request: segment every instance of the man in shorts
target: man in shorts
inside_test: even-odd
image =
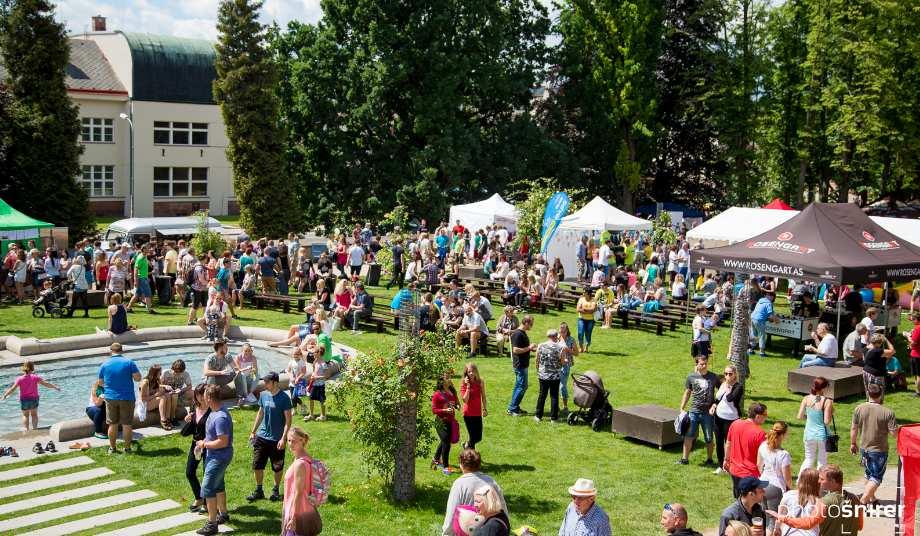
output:
[[[699,427],[702,426],[707,452],[707,457],[704,466],[715,466],[712,458],[714,446],[713,437],[713,428],[714,422],[711,410],[716,406],[715,395],[720,383],[718,377],[708,370],[708,357],[699,356],[695,358],[696,366],[694,372],[690,373],[685,382],[685,389],[679,409],[683,412],[688,402],[691,402],[689,413],[689,429],[684,437],[682,457],[677,463],[681,465],[688,465],[689,454],[697,437]]]
[[[133,279],[135,283],[135,290],[133,295],[126,308],[128,312],[131,312],[133,304],[140,298],[144,301],[148,313],[155,313],[152,304],[152,294],[149,277],[149,261],[146,254],[148,250],[146,245],[142,245],[133,262]]]
[[[850,436],[850,454],[860,454],[867,482],[862,496],[860,500],[862,504],[868,504],[876,501],[875,492],[882,482],[886,470],[889,448],[888,435],[897,436],[898,427],[894,413],[890,408],[883,406],[882,398],[884,393],[881,387],[875,384],[869,384],[866,389],[869,401],[861,404],[855,408],[853,415]]]
[[[247,497],[247,501],[252,502],[265,498],[263,487],[264,470],[269,459],[274,476],[274,484],[269,500],[278,501],[281,497],[279,489],[284,464],[286,437],[292,423],[292,403],[287,393],[281,389],[278,372],[270,372],[262,378],[265,388],[260,394],[258,411],[254,421],[250,435],[250,442],[253,448],[252,468],[254,472],[257,488]]]
[[[142,378],[139,370],[134,361],[121,355],[122,345],[115,341],[110,347],[111,357],[100,367],[98,378],[103,381],[109,444],[108,454],[117,453],[116,444],[118,425],[122,426],[125,453],[131,453],[133,417],[134,419],[135,391],[134,382],[140,382]]]

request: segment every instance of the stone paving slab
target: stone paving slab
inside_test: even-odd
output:
[[[109,468],[97,468],[89,470],[73,473],[31,482],[0,488],[0,499],[33,492],[62,486],[107,476],[114,474]]]
[[[30,526],[83,513],[108,508],[155,497],[156,493],[150,490],[141,490],[132,492],[124,493],[93,500],[72,504],[6,520],[0,522],[0,533],[18,528]]]
[[[95,536],[140,536],[187,525],[193,523],[204,523],[207,517],[194,513],[187,512],[180,514],[110,531]]]
[[[135,484],[128,480],[117,480],[80,488],[76,488],[64,491],[9,503],[0,504],[0,514],[5,514],[13,512],[22,511],[42,506],[51,505],[59,502],[86,497],[133,486]]]
[[[176,501],[166,499],[164,500],[98,515],[29,532],[19,536],[62,536],[91,529],[95,527],[116,523],[176,508],[180,506]]]
[[[232,528],[225,525],[219,525],[219,533],[227,533],[234,532]],[[193,531],[185,532],[175,535],[176,536],[197,536],[196,530],[191,530]]]
[[[76,467],[93,464],[94,460],[85,456],[80,456],[26,467],[0,472],[0,482],[3,482],[25,477]]]

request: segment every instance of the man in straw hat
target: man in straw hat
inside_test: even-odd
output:
[[[611,529],[608,515],[604,511],[596,502],[597,491],[594,483],[591,479],[579,478],[574,485],[568,488],[572,501],[567,508],[558,536],[611,536]]]

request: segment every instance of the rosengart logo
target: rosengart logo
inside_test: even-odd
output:
[[[866,249],[872,251],[883,251],[892,250],[900,248],[899,243],[895,240],[881,241],[877,241],[874,235],[864,229],[861,234],[862,237],[865,241],[860,242],[860,245]]]
[[[813,253],[816,248],[811,248],[804,245],[788,242],[794,238],[794,234],[788,231],[780,233],[777,237],[777,240],[771,241],[762,241],[752,242],[748,244],[748,249],[772,249],[792,253],[805,255]]]

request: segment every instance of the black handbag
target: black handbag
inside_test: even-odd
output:
[[[827,436],[825,440],[825,449],[827,453],[834,453],[838,452],[839,448],[839,436],[836,430],[835,420],[832,415],[832,421],[833,431],[832,435],[827,429],[825,424],[825,429],[827,433]]]

